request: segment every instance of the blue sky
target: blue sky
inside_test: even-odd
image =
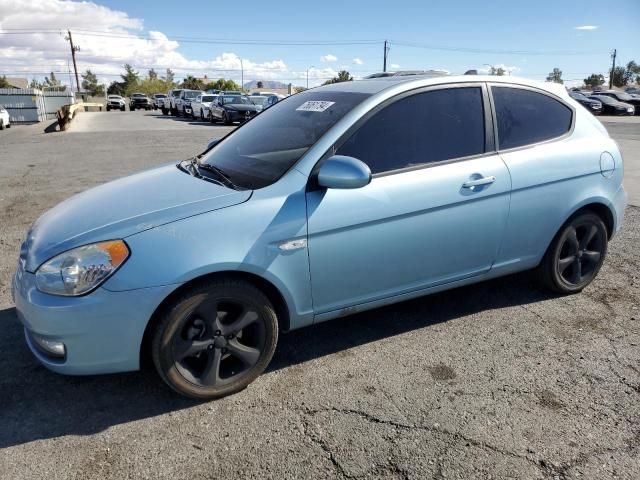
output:
[[[554,67],[562,68],[566,80],[580,80],[592,72],[607,73],[611,49],[618,48],[619,62],[640,61],[640,0],[620,0],[611,8],[598,1],[475,1],[467,0],[431,2],[427,1],[363,2],[325,0],[317,2],[245,2],[226,7],[207,1],[194,0],[179,5],[147,0],[106,0],[94,2],[103,8],[90,22],[91,10],[84,5],[55,0],[0,0],[0,29],[18,25],[24,28],[73,28],[98,31],[125,32],[135,37],[157,36],[150,44],[123,45],[121,38],[96,37],[88,33],[75,33],[76,42],[87,47],[78,54],[81,70],[91,67],[107,80],[115,76],[120,65],[128,60],[143,72],[147,67],[176,65],[178,77],[186,74],[239,77],[239,58],[244,60],[245,80],[273,79],[304,85],[307,68],[311,66],[311,84],[319,83],[336,71],[346,67],[355,77],[382,70],[383,39],[390,40],[389,69],[443,69],[459,74],[470,68],[485,69],[487,64],[507,66],[516,75],[543,80]],[[66,65],[64,40],[56,37],[53,42],[24,46],[45,50],[29,70],[34,75],[49,65]],[[25,3],[57,14],[20,16],[15,10],[25,12],[30,8],[11,9]],[[2,60],[2,48],[13,47],[18,36],[0,35],[0,64]],[[257,44],[236,44],[237,40],[257,40]],[[17,69],[23,63],[11,61],[10,66]],[[7,65],[1,63],[0,72],[7,71]],[[230,43],[220,44],[213,40],[225,40]],[[270,42],[284,45],[263,45]],[[301,41],[304,45],[290,45]]]

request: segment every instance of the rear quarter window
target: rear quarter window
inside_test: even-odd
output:
[[[567,133],[571,128],[573,112],[568,106],[546,94],[520,88],[492,86],[492,93],[496,112],[498,131],[498,145],[501,150],[529,145],[559,137]]]

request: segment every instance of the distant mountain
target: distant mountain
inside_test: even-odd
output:
[[[261,80],[264,90],[273,89],[285,89],[289,86],[283,82],[266,80]],[[252,80],[252,81],[245,83],[244,86],[245,89],[253,89],[257,88],[257,84],[259,80]]]

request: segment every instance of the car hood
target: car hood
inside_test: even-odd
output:
[[[26,256],[25,270],[33,272],[45,261],[60,253],[75,247],[99,241],[126,237],[154,227],[206,212],[242,203],[250,198],[252,190],[238,191],[194,177],[178,169],[175,164],[170,164],[116,180],[91,189],[67,199],[40,217],[33,225],[21,249],[21,257]]]

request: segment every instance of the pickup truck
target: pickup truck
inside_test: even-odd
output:
[[[175,100],[175,110],[173,114],[177,116],[183,116],[188,117],[192,116],[193,112],[191,105],[191,102],[204,92],[196,90],[185,90],[187,89],[181,91],[179,95]]]
[[[136,109],[140,109],[151,110],[153,107],[151,99],[142,93],[133,93],[130,98],[130,111],[135,111]]]
[[[157,93],[153,95],[153,97],[152,102],[154,110],[160,109],[164,109],[164,102],[168,100],[168,96],[165,94],[161,94]]]
[[[182,91],[182,89],[174,89],[169,92],[166,100],[165,98],[164,105],[162,108],[162,113],[165,115],[169,114],[176,115],[176,102]]]

